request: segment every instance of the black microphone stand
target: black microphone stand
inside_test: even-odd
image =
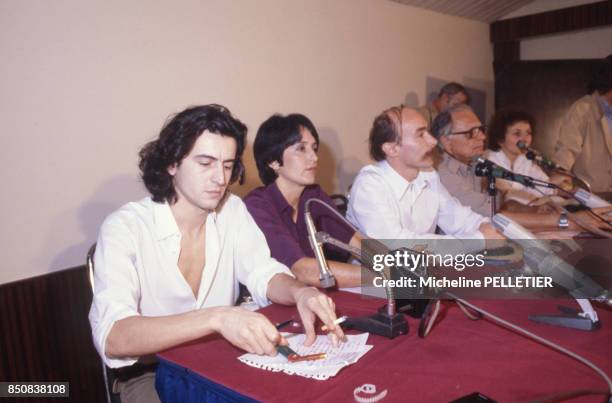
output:
[[[496,179],[493,175],[489,174],[487,177],[488,182],[487,186],[488,194],[490,198],[491,202],[491,217],[497,213],[497,196]]]
[[[557,164],[553,161],[547,158],[539,152],[527,146],[520,141],[516,143],[518,148],[525,151],[525,156],[528,160],[533,161],[539,166],[545,170],[551,172],[556,172],[570,177],[579,182],[584,186],[587,191],[592,192],[590,183],[576,175],[570,171],[563,168]]]
[[[491,204],[491,218],[497,213],[497,196],[496,179],[493,173],[492,166],[487,163],[477,163],[475,167],[475,176],[483,176],[487,178],[487,192],[489,196]]]

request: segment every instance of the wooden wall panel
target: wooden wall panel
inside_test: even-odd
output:
[[[598,2],[556,10],[504,20],[501,20],[490,25],[490,38],[493,43],[500,42],[515,41],[530,37],[580,30],[604,26],[612,24],[612,0]]]
[[[583,59],[585,60],[529,61],[506,63],[503,68],[496,71],[495,76],[495,99],[496,109],[508,106],[516,106],[524,108],[534,116],[536,125],[533,142],[536,148],[548,155],[552,155],[561,120],[573,102],[587,93],[587,84],[593,74],[600,64],[600,60]]]
[[[90,327],[87,317],[92,298],[85,265],[74,268],[12,283],[0,285],[0,352],[2,359],[0,367],[0,381],[70,381],[70,402],[105,402],[105,394],[100,360],[93,346]],[[19,402],[41,402],[40,398],[24,399]]]

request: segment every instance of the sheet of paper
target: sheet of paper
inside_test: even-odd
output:
[[[238,357],[239,360],[251,366],[276,372],[282,371],[288,374],[294,374],[320,380],[324,380],[336,375],[341,369],[356,362],[374,346],[366,344],[369,334],[365,333],[357,335],[347,335],[347,341],[334,348],[328,336],[318,335],[313,345],[307,347],[303,345],[305,334],[282,333],[288,342],[290,347],[300,355],[327,353],[327,359],[311,361],[290,362],[283,356],[279,354],[275,357],[263,356],[248,353]]]

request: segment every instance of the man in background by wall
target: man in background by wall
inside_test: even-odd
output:
[[[142,178],[152,197],[126,204],[107,218],[101,227],[95,255],[94,296],[89,316],[95,346],[107,366],[117,369],[117,389],[123,402],[159,402],[154,386],[156,364],[149,361],[156,352],[217,332],[232,344],[251,353],[276,355],[276,344],[285,343],[275,327],[265,316],[233,305],[238,295],[238,282],[245,284],[258,304],[263,305],[272,301],[287,305],[296,304],[307,336],[306,345],[315,341],[314,322],[317,315],[333,333],[332,341],[335,345],[343,333],[333,322],[336,318],[332,300],[318,291],[297,281],[287,267],[272,259],[265,239],[241,200],[227,191],[228,185],[237,180],[242,183],[244,171],[241,159],[246,140],[246,127],[219,104],[188,108],[174,117],[163,127],[158,139],[147,144],[140,152]]]
[[[564,168],[573,171],[576,175],[590,184],[593,192],[612,192],[612,54],[604,59],[600,68],[591,81],[589,90],[590,94],[579,99],[572,105],[562,121],[553,159]]]
[[[427,122],[427,126],[431,131],[432,124],[436,116],[440,113],[454,106],[462,104],[469,104],[470,98],[465,89],[461,84],[454,82],[450,82],[442,87],[439,92],[437,98],[433,100],[430,104],[419,107],[418,110],[423,116]]]

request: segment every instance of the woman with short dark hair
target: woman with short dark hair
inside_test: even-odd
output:
[[[317,262],[309,242],[304,214],[306,201],[316,198],[335,208],[331,199],[315,182],[318,159],[319,137],[316,129],[310,120],[302,114],[292,114],[285,116],[276,114],[263,122],[257,133],[254,145],[254,153],[259,175],[265,186],[255,189],[246,196],[245,202],[249,211],[266,237],[271,250],[272,256],[289,267],[299,280],[311,285],[319,286],[319,272]],[[326,208],[316,203],[310,203],[309,208],[316,227],[343,242],[360,248],[360,237]],[[345,263],[348,258],[348,254],[334,247],[325,246],[324,250],[331,270],[334,274],[340,287],[354,287],[360,284],[360,267]]]
[[[549,182],[551,178],[536,164],[527,158],[517,143],[523,142],[527,147],[531,146],[535,125],[534,118],[526,111],[516,108],[502,108],[495,113],[490,122],[488,130],[489,152],[488,159],[508,170],[519,174],[529,176],[542,181]],[[513,201],[525,205],[530,205],[543,196],[549,196],[555,192],[551,189],[538,187],[534,189],[515,182],[499,179],[497,183],[500,190],[504,192],[504,201]]]

